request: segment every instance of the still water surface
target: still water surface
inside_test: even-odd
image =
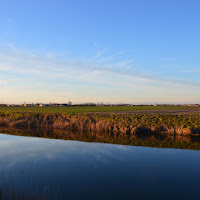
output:
[[[189,150],[169,149],[116,145],[110,144],[92,143],[62,140],[28,137],[0,134],[0,154],[1,196],[5,195],[5,188],[16,196],[19,194],[31,195],[37,198],[42,195],[47,195],[49,199],[89,199],[95,200],[98,199],[193,199],[199,199],[200,193],[200,151]]]

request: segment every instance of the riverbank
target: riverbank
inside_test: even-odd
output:
[[[161,134],[184,135],[200,135],[200,114],[177,114],[179,115],[171,114],[150,114],[146,113],[142,114],[130,114],[110,113],[86,114],[82,113],[72,114],[55,113],[19,112],[0,112],[0,126],[15,127],[38,128],[42,128],[70,130],[78,130],[89,131],[104,132],[112,134],[117,134],[123,136],[128,135],[132,136],[136,134],[150,134],[157,133],[155,134],[163,133]]]
[[[0,127],[0,133],[18,136],[38,137],[43,138],[53,139],[72,140],[86,142],[90,142],[105,143],[125,145],[138,146],[148,147],[165,148],[191,149],[192,150],[200,150],[200,137],[195,136],[191,135],[178,135],[156,134],[136,134],[132,136],[128,135],[121,136],[117,134],[112,134],[103,132],[81,131],[76,131],[56,129],[45,129],[35,128],[37,129],[29,128]]]

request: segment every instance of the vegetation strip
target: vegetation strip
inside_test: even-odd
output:
[[[95,142],[102,143],[119,144],[123,145],[142,146],[146,147],[167,148],[176,148],[183,149],[200,150],[200,137],[195,136],[191,135],[178,135],[156,134],[144,134],[126,135],[121,136],[120,134],[114,134],[102,132],[82,131],[75,131],[56,129],[42,129],[38,128],[34,129],[24,128],[20,128],[0,127],[0,133],[9,134],[19,136],[25,136],[38,137],[56,139],[71,140],[87,142]]]
[[[43,112],[54,113],[61,113],[65,114],[74,113],[96,112],[122,112],[141,111],[153,111],[166,110],[166,111],[171,109],[176,110],[178,111],[179,109],[187,111],[189,110],[193,111],[192,110],[200,108],[200,107],[195,107],[175,106],[77,106],[57,107],[15,107],[9,106],[11,107],[0,107],[0,111],[3,112],[40,112],[45,113]]]
[[[106,114],[93,114],[77,113],[73,114],[53,113],[29,112],[0,112],[0,126],[21,127],[27,127],[34,128],[38,127],[49,128],[63,129],[70,130],[81,130],[106,132],[124,135],[132,135],[140,133],[146,133],[144,134],[155,133],[175,134],[180,135],[199,135],[200,131],[200,115],[198,114],[185,115],[153,114]]]

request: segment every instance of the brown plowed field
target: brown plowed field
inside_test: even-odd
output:
[[[102,112],[95,112],[95,114],[102,113],[131,113],[135,114],[133,113],[142,114],[148,113],[150,114],[154,113],[159,114],[200,114],[200,108],[186,108],[188,109],[182,108],[184,109],[168,109],[152,110],[142,110],[126,111],[118,111]]]

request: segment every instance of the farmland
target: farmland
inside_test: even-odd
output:
[[[5,112],[25,112],[54,113],[61,113],[65,114],[72,113],[77,113],[100,112],[116,112],[114,113],[120,112],[127,113],[131,112],[136,113],[143,113],[147,112],[160,113],[167,113],[171,112],[178,113],[179,111],[184,112],[193,112],[195,111],[200,112],[200,109],[196,107],[189,107],[161,106],[102,106],[70,106],[66,107],[0,107],[0,112],[4,111]]]
[[[94,131],[112,133],[124,136],[129,135],[141,134],[146,133],[144,134],[160,133],[182,135],[199,135],[200,131],[200,108],[182,107],[170,107],[148,106],[136,106],[130,107],[126,106],[104,107],[90,107],[71,106],[67,107],[0,107],[0,126],[17,127],[22,127],[37,128],[35,127],[68,130],[75,130]]]

